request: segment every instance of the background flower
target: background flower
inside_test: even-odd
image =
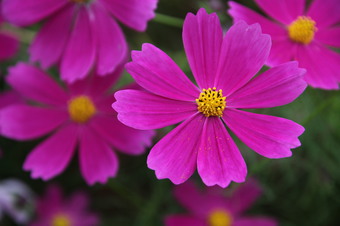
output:
[[[0,60],[4,60],[13,57],[18,50],[19,46],[19,43],[15,35],[7,31],[3,31],[1,28],[0,37]],[[0,25],[1,27],[4,22],[4,20],[2,16],[1,1],[0,2]]]

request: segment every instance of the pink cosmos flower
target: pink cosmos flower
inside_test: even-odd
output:
[[[151,145],[151,139],[154,133],[153,131],[142,131],[133,129],[122,124],[116,119],[116,114],[110,106],[114,99],[112,92],[108,92],[120,74],[121,69],[112,74],[103,77],[93,76],[68,86],[64,89],[43,71],[31,65],[20,63],[8,70],[7,82],[24,97],[28,99],[30,103],[12,105],[1,110],[0,115],[1,134],[10,138],[20,140],[34,139],[52,133],[52,135],[34,149],[27,158],[24,164],[24,169],[32,171],[32,177],[47,180],[59,174],[66,168],[75,152],[77,146],[79,150],[81,172],[87,183],[91,185],[96,182],[105,183],[109,177],[114,177],[118,169],[118,159],[111,146],[127,154],[136,155],[143,153],[146,146]]]
[[[246,165],[237,147],[227,131],[226,126],[236,134],[242,141],[259,154],[269,158],[279,158],[292,156],[291,149],[301,145],[297,137],[303,133],[303,127],[287,119],[247,112],[238,109],[273,107],[289,103],[299,96],[307,86],[303,79],[304,69],[299,69],[296,62],[287,63],[273,68],[255,77],[256,73],[261,69],[269,53],[271,41],[269,35],[262,34],[259,24],[248,26],[245,22],[240,22],[231,27],[224,37],[222,31],[220,23],[216,14],[207,14],[203,8],[195,15],[189,13],[185,19],[183,30],[183,41],[187,57],[198,87],[191,82],[169,56],[151,44],[144,44],[141,51],[132,51],[132,62],[128,63],[126,67],[137,83],[148,91],[124,90],[115,93],[116,101],[112,106],[118,113],[118,119],[125,124],[137,129],[155,129],[182,122],[153,147],[147,159],[148,167],[154,170],[158,179],[168,178],[175,184],[183,183],[191,176],[197,167],[199,174],[206,185],[211,186],[217,184],[225,188],[231,181],[244,182],[247,173]]]
[[[88,210],[89,202],[88,197],[85,193],[81,192],[76,192],[70,197],[66,199],[63,196],[60,188],[54,185],[50,185],[47,189],[45,195],[38,200],[37,205],[37,219],[32,222],[29,226],[92,226],[99,225],[99,220],[97,215],[93,213]]]
[[[167,216],[165,222],[166,226],[276,226],[277,224],[276,220],[267,217],[243,216],[243,213],[252,206],[254,202],[258,199],[262,192],[258,184],[255,180],[250,180],[241,185],[228,196],[226,196],[225,190],[215,187],[206,188],[204,192],[198,190],[193,183],[189,182],[175,187],[174,194],[176,198],[185,208],[189,210],[190,214],[179,214]]]
[[[307,69],[305,79],[309,85],[316,88],[329,89],[338,89],[338,83],[340,80],[340,55],[329,47],[340,47],[340,0],[313,0],[309,8],[307,9],[305,0],[283,0],[279,1],[265,0],[255,0],[262,10],[274,20],[268,19],[261,15],[235,2],[229,1],[230,8],[228,11],[235,21],[243,20],[249,23],[260,23],[264,33],[270,34],[272,38],[272,48],[267,63],[271,67],[292,60],[297,60],[300,66]]]
[[[43,27],[38,33],[29,49],[31,60],[40,62],[43,68],[47,68],[55,64],[60,63],[61,77],[64,81],[73,82],[78,79],[84,78],[93,67],[97,75],[104,75],[111,72],[124,60],[127,53],[127,45],[124,35],[115,18],[135,30],[142,31],[146,29],[147,21],[151,19],[155,16],[154,11],[156,7],[158,0],[23,0],[3,0],[3,12],[5,17],[14,24],[21,26],[26,26],[45,20]]]
[[[1,31],[0,34],[0,60],[5,60],[12,57],[17,51],[19,47],[19,43],[17,39],[14,35],[7,31]],[[0,2],[0,27],[4,22],[4,20],[1,14],[1,0]]]

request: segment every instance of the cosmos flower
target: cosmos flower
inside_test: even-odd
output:
[[[19,47],[19,43],[16,37],[11,33],[7,31],[1,31],[0,34],[0,60],[5,60],[12,57],[17,51]],[[0,27],[4,22],[4,20],[1,14],[1,0],[0,2]]]
[[[226,190],[216,187],[206,188],[203,192],[197,189],[192,182],[187,182],[174,188],[174,194],[176,198],[190,213],[188,214],[179,214],[167,216],[165,222],[165,226],[273,226],[278,225],[276,220],[268,217],[258,216],[244,216],[244,212],[250,208],[259,197],[261,195],[262,191],[256,180],[252,179],[241,185],[227,195]]]
[[[104,77],[92,76],[68,86],[64,89],[43,71],[31,65],[23,63],[19,63],[10,69],[6,81],[29,102],[23,104],[12,105],[1,110],[0,114],[1,134],[10,138],[18,140],[31,140],[54,132],[50,137],[37,146],[28,156],[24,164],[24,169],[32,171],[31,177],[47,180],[61,173],[69,163],[78,146],[79,152],[80,166],[81,172],[87,183],[91,185],[96,182],[105,183],[109,177],[114,177],[118,169],[118,161],[117,156],[111,146],[127,154],[135,155],[143,153],[146,146],[151,145],[151,139],[154,133],[153,131],[142,131],[133,129],[122,124],[116,119],[116,114],[110,106],[114,98],[110,89],[120,74],[122,68]]]
[[[37,218],[29,226],[49,226],[47,225],[56,226],[92,226],[99,225],[99,220],[98,216],[94,213],[88,210],[89,206],[89,202],[88,197],[85,192],[74,192],[71,196],[67,198],[63,197],[62,191],[58,186],[54,185],[50,185],[47,190],[44,196],[40,198],[37,202]]]
[[[295,60],[299,62],[299,65],[307,70],[305,79],[309,85],[316,88],[329,89],[338,89],[338,83],[340,80],[340,55],[329,47],[340,47],[340,2],[337,0],[313,0],[307,9],[306,0],[283,0],[279,1],[265,0],[254,0],[264,12],[271,17],[269,19],[235,2],[229,1],[230,8],[228,11],[235,21],[243,20],[249,23],[260,23],[264,33],[270,34],[272,38],[272,48],[267,63],[271,67],[288,61]]]
[[[197,167],[199,174],[206,185],[211,186],[217,184],[225,188],[231,181],[244,182],[247,172],[246,165],[236,145],[227,130],[226,126],[254,151],[268,158],[280,158],[292,156],[291,149],[301,145],[297,137],[303,133],[303,127],[287,119],[252,113],[238,109],[274,107],[289,103],[299,96],[306,88],[306,84],[302,77],[306,70],[298,68],[296,61],[288,63],[273,68],[255,77],[263,65],[269,53],[271,41],[269,35],[262,34],[259,24],[255,24],[250,26],[243,22],[237,23],[229,29],[224,38],[220,23],[216,14],[207,14],[203,8],[196,15],[189,13],[185,19],[183,30],[183,40],[187,57],[198,87],[194,85],[169,56],[151,44],[144,44],[141,51],[132,51],[132,62],[128,63],[126,68],[139,85],[147,91],[122,90],[115,93],[116,101],[112,106],[118,113],[118,119],[125,124],[137,129],[156,129],[178,123],[180,124],[156,144],[151,150],[147,160],[148,167],[154,170],[158,179],[168,178],[175,184],[184,183],[193,173]]]
[[[104,75],[111,72],[125,59],[127,52],[127,44],[123,33],[116,20],[117,19],[126,25],[138,31],[143,31],[146,29],[147,21],[153,18],[157,0],[24,0],[3,0],[3,12],[5,17],[14,24],[21,26],[25,26],[34,24],[40,21],[45,21],[43,26],[35,38],[29,49],[31,61],[39,61],[44,69],[56,64],[60,64],[61,77],[64,81],[73,82],[78,79],[84,78],[93,67],[97,75]]]

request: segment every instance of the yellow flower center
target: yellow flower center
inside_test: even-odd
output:
[[[198,106],[198,111],[202,112],[206,117],[213,116],[217,116],[221,117],[226,106],[226,100],[225,102],[226,97],[223,97],[222,91],[221,89],[217,91],[216,92],[216,87],[213,87],[213,89],[209,88],[207,89],[203,89],[203,92],[201,92],[199,98],[195,100]]]
[[[71,221],[69,217],[63,214],[59,214],[55,216],[54,216],[52,220],[52,226],[72,226]]]
[[[299,43],[308,44],[314,39],[314,35],[317,30],[315,21],[313,20],[309,17],[304,16],[300,16],[288,26],[288,30],[290,39],[294,41]]]
[[[80,123],[84,123],[88,121],[96,112],[96,108],[92,101],[89,97],[85,96],[77,96],[69,101],[68,104],[68,111],[70,116],[73,121]]]
[[[227,211],[221,210],[216,210],[212,212],[211,212],[208,219],[209,225],[210,226],[231,226],[232,221],[232,217]]]

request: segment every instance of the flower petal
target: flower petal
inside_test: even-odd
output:
[[[12,90],[7,90],[0,93],[0,109],[14,104],[25,103],[22,96],[17,93],[16,91]]]
[[[275,40],[275,38],[272,42],[272,46],[269,57],[268,58],[265,64],[271,67],[279,65],[285,63],[289,61],[296,60],[297,56],[297,50],[300,45],[300,44],[291,41],[287,39],[281,40]]]
[[[185,19],[183,27],[183,40],[184,46],[189,63],[196,81],[201,89],[206,88],[213,87],[214,83],[214,75],[216,74],[217,66],[219,58],[223,35],[221,25],[218,17],[216,13],[208,15],[203,8],[198,11],[197,16],[190,13],[188,13]]]
[[[223,118],[228,127],[235,133],[237,137],[245,143],[249,147],[259,154],[268,158],[277,158],[290,157],[292,154],[290,149],[295,148],[301,145],[298,137],[304,132],[304,128],[295,122],[282,118],[266,115],[257,114],[233,109],[226,109]]]
[[[177,214],[175,215],[166,216],[165,221],[165,226],[205,226],[207,225],[205,220],[193,216]]]
[[[67,40],[68,40],[70,35],[73,22],[75,7],[67,7],[54,15],[45,23],[41,29],[37,34],[29,48],[30,58],[31,61],[39,61],[43,68],[47,68],[59,62],[62,55],[66,47]]]
[[[9,68],[9,73],[6,80],[12,87],[14,89],[24,97],[35,101],[50,105],[64,106],[68,98],[66,94],[56,82],[44,72],[36,67],[28,64],[19,62],[18,64],[13,67]]]
[[[333,27],[331,28],[319,29],[315,34],[315,40],[328,45],[340,48],[340,27]]]
[[[118,158],[114,152],[106,142],[99,136],[88,128],[84,127],[80,139],[79,155],[80,157],[80,166],[82,174],[87,184],[92,185],[97,182],[104,184],[111,177],[116,176],[119,166]]]
[[[147,26],[147,22],[151,19],[155,17],[154,9],[156,9],[158,0],[142,0],[144,1],[136,0],[126,0],[122,1],[118,0],[100,0],[101,3],[118,19],[123,23],[128,26],[136,30],[141,31],[145,31]]]
[[[338,83],[340,80],[340,54],[334,52],[323,46],[317,44],[317,43],[313,43],[307,46],[299,46],[298,51],[297,58],[300,66],[307,69],[305,77],[306,82],[313,87],[317,88],[328,89],[338,89],[339,87]]]
[[[215,87],[223,90],[223,94],[227,96],[245,84],[261,69],[269,54],[271,43],[270,35],[265,35],[261,33],[261,29],[259,24],[247,25],[244,21],[239,21],[230,28],[224,38],[220,57],[217,75],[215,79]]]
[[[239,182],[244,182],[247,172],[246,165],[236,145],[228,133],[220,118],[216,117],[211,117],[206,120],[205,121],[203,129],[200,147],[198,154],[197,161],[198,171],[204,183],[208,186],[218,185],[224,188],[229,185],[231,181]]]
[[[179,184],[184,182],[192,175],[196,168],[197,154],[204,122],[206,119],[203,115],[198,113],[189,118],[179,125],[159,141],[151,150],[147,160],[147,164],[149,168],[155,170],[156,176],[159,179],[169,178],[174,184]]]
[[[1,32],[0,35],[0,61],[5,60],[14,56],[17,51],[19,47],[19,43],[17,39],[14,35],[7,33],[5,33]]]
[[[229,0],[228,4],[231,8],[227,11],[232,17],[235,23],[241,20],[243,20],[249,24],[259,23],[263,32],[263,33],[271,35],[272,39],[279,39],[286,38],[287,36],[287,32],[283,25],[274,22],[268,19],[254,11],[238,3]]]
[[[69,124],[59,130],[36,147],[28,156],[24,164],[24,169],[31,172],[32,178],[42,178],[43,180],[47,180],[61,173],[66,167],[70,161],[72,157],[76,147],[77,135],[77,126],[73,124]]]
[[[279,223],[275,220],[271,218],[267,217],[243,217],[238,219],[237,219],[233,222],[233,226],[251,226],[277,226],[278,224]]]
[[[44,135],[52,131],[58,127],[69,118],[67,112],[52,109],[42,108],[25,105],[12,105],[0,111],[1,130],[1,134],[10,138],[19,140],[23,140],[34,139]]]
[[[113,146],[124,153],[134,155],[138,155],[144,153],[146,148],[147,147],[151,146],[152,142],[152,138],[155,134],[155,132],[151,130],[137,130],[130,127],[126,126],[117,120],[116,115],[111,115],[109,116],[99,116],[95,118],[91,121],[89,126],[95,131],[104,139]]]
[[[200,92],[186,76],[171,58],[159,49],[151,44],[146,43],[142,45],[142,51],[132,51],[132,62],[128,63],[126,66],[127,71],[129,72],[139,85],[152,93],[169,98],[188,101],[193,101],[198,97]]]
[[[95,50],[96,41],[94,37],[94,32],[91,28],[90,16],[87,10],[91,10],[84,7],[80,7],[79,12],[74,25],[73,31],[67,44],[66,49],[62,58],[60,70],[61,70],[61,78],[69,83],[73,83],[75,80],[82,79],[86,76],[92,67],[95,60],[96,53]]]
[[[94,19],[91,23],[94,35],[96,33],[97,47],[97,75],[104,75],[113,72],[116,67],[126,58],[127,52],[127,44],[123,33],[121,29],[115,20],[110,16],[105,8],[101,5],[95,2],[92,4],[92,8],[94,15]]]
[[[340,22],[340,5],[338,0],[313,0],[307,13],[308,17],[309,16],[315,21],[318,28],[322,28],[329,27]]]
[[[155,95],[144,91],[134,90],[123,90],[115,93],[116,102],[112,106],[118,113],[118,119],[126,125],[138,129],[155,129],[178,123],[188,118],[197,112],[197,105],[195,102],[191,102],[174,100]]]
[[[305,89],[307,85],[303,78],[306,70],[298,68],[298,63],[294,61],[295,62],[289,62],[270,69],[258,76],[244,86],[228,97],[227,103],[228,107],[235,108],[266,108],[279,106],[287,104],[296,99]]]
[[[44,0],[40,1],[34,0],[3,0],[2,3],[3,12],[3,16],[10,22],[16,25],[23,26],[29,25],[37,22],[51,15],[60,9],[65,5],[70,4],[68,0]]]
[[[255,0],[255,1],[268,15],[284,24],[288,25],[289,24],[293,21],[299,16],[303,15],[305,7],[305,0],[286,0],[282,1],[262,0]]]

